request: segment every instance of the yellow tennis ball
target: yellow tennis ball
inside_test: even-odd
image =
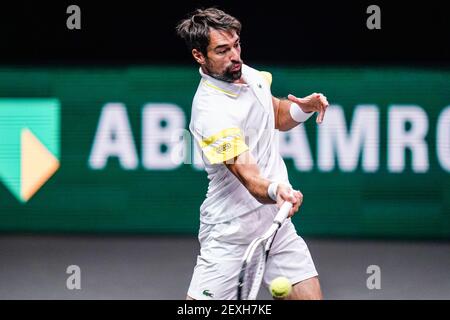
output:
[[[291,293],[292,286],[291,282],[285,277],[280,276],[272,280],[270,284],[270,291],[273,297],[278,298],[283,298],[289,295],[290,291]]]

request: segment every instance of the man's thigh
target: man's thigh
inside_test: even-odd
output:
[[[318,276],[313,277],[294,284],[291,292],[287,298],[289,300],[322,300],[323,297]]]

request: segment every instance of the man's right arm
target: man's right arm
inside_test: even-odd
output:
[[[261,177],[259,168],[251,153],[247,150],[236,157],[225,162],[224,163],[229,170],[234,174],[252,195],[256,199],[261,203],[266,204],[273,204],[276,202],[268,195],[268,189],[272,181]],[[294,205],[289,215],[290,217],[297,211],[303,200],[303,196],[299,191],[295,191],[291,194],[292,189],[288,186],[280,183],[276,191],[277,197],[277,202],[280,206],[285,201],[291,201]]]

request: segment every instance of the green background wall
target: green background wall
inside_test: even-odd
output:
[[[199,81],[199,75],[196,67],[141,67],[82,68],[0,68],[0,98],[57,98],[60,103],[60,168],[48,182],[26,203],[20,203],[0,181],[0,230],[17,232],[119,232],[169,234],[197,234],[199,219],[199,208],[207,189],[207,175],[188,164],[183,164],[173,170],[150,170],[142,164],[142,109],[148,103],[170,103],[178,106],[184,111],[186,126],[189,122],[191,102]],[[272,93],[277,96],[286,96],[291,93],[302,96],[315,92],[323,92],[333,106],[343,109],[348,130],[351,125],[355,107],[359,105],[375,105],[379,113],[379,165],[373,173],[363,169],[360,160],[354,171],[343,171],[337,160],[332,171],[323,171],[318,164],[318,128],[313,118],[304,125],[313,162],[310,170],[300,170],[294,164],[294,160],[286,157],[291,183],[303,192],[305,200],[300,213],[293,217],[300,233],[306,236],[407,237],[416,238],[450,238],[450,173],[442,166],[437,156],[437,124],[444,109],[450,105],[450,71],[395,68],[293,68],[266,66],[253,66],[273,73]],[[416,105],[425,111],[428,125],[426,139],[429,167],[425,172],[415,172],[411,167],[412,153],[407,149],[405,169],[398,173],[388,169],[388,123],[389,109],[394,105]],[[109,103],[121,103],[125,106],[138,158],[138,166],[131,170],[125,169],[116,157],[111,157],[103,169],[90,168],[89,160],[103,107]],[[444,145],[450,149],[450,137],[446,135]],[[0,126],[13,119],[2,117]],[[0,161],[4,161],[5,155],[0,155]],[[4,138],[0,137],[0,143],[5,143]]]

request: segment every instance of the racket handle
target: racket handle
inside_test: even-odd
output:
[[[285,201],[278,212],[274,219],[274,222],[281,224],[284,222],[284,221],[288,216],[291,209],[293,205],[291,202],[287,201]]]

